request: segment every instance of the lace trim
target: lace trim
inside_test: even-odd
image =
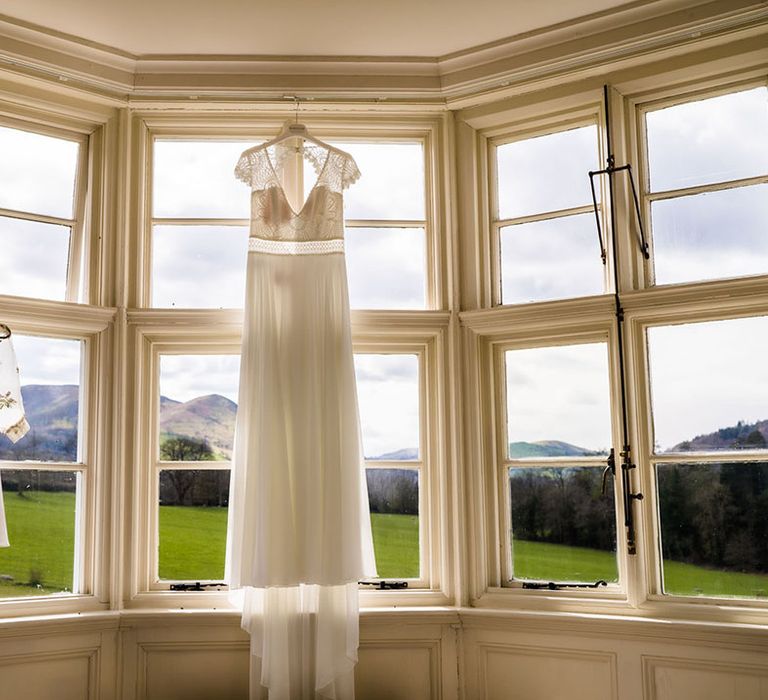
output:
[[[248,246],[249,252],[255,252],[280,255],[306,255],[340,253],[344,250],[343,239],[335,239],[300,241],[268,240],[250,236]]]
[[[340,192],[355,182],[361,175],[355,160],[350,154],[335,150],[330,151],[312,144],[305,144],[304,153],[306,159],[318,174],[317,184],[324,184],[335,192]],[[273,182],[282,188],[282,183],[276,178],[272,164],[265,149],[258,146],[243,152],[235,167],[235,176],[255,190],[259,190]],[[273,156],[269,156],[275,167],[279,170],[285,157],[292,151],[283,144],[272,147]]]

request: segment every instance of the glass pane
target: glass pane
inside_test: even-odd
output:
[[[426,219],[425,208],[425,172],[423,147],[421,143],[403,143],[383,142],[379,143],[337,142],[332,143],[352,155],[361,173],[360,179],[344,192],[345,218],[350,219],[421,220]]]
[[[664,588],[665,593],[676,595],[738,596],[768,598],[768,463],[723,463],[708,464],[659,464],[657,468]]]
[[[153,307],[210,308],[242,308],[245,294],[245,279],[248,244],[248,229],[244,227],[222,226],[154,226],[153,231],[152,279],[152,303]]]
[[[607,346],[603,343],[572,345],[506,351],[508,446],[510,458],[586,456],[607,454],[611,443],[610,430],[608,365]]]
[[[240,355],[162,355],[160,359],[160,459],[170,461],[218,461],[231,459],[238,397]]]
[[[0,435],[0,460],[78,462],[78,434],[80,369],[82,346],[81,341],[30,336],[13,334],[13,342],[20,373],[22,397],[27,420],[30,425],[30,431],[14,444],[5,435]]]
[[[514,142],[498,146],[496,150],[498,182],[499,219],[506,219],[588,205],[592,203],[588,171],[599,169],[598,133],[596,125],[592,125]]]
[[[419,458],[419,361],[417,355],[405,354],[366,354],[356,354],[354,359],[365,455],[366,459],[393,460],[414,460]]]
[[[72,592],[75,551],[76,496],[78,473],[36,470],[5,470],[1,471],[3,496],[10,548],[0,548],[0,597],[47,595]]]
[[[768,87],[759,87],[754,89],[673,106],[648,113],[646,119],[651,191],[661,191],[768,174],[768,140],[765,136],[768,125]]]
[[[656,284],[662,284],[768,273],[768,185],[764,184],[652,202],[652,215]]]
[[[155,141],[154,148],[153,181],[153,216],[175,218],[250,218],[250,194],[247,186],[235,178],[234,172],[235,166],[242,152],[257,143],[253,141]]]
[[[652,328],[648,330],[648,338],[655,445],[656,452],[712,451],[747,449],[763,449],[768,435],[768,399],[765,388],[768,384],[768,365],[765,361],[765,349],[768,344],[768,318],[750,318]]]
[[[374,309],[424,309],[426,305],[426,246],[424,229],[402,228],[347,228],[345,235],[346,258],[349,287],[350,303],[353,308]]]
[[[33,213],[69,218],[73,216],[74,187],[79,147],[77,142],[6,127],[0,127],[0,207]]]
[[[617,581],[615,510],[613,488],[607,487],[605,495],[601,495],[602,467],[565,467],[561,468],[509,468],[509,481],[511,510],[512,558],[514,578],[556,581],[594,582],[598,580]]]
[[[230,472],[226,470],[161,470],[159,484],[159,578],[166,580],[223,580],[224,572]]]
[[[578,215],[504,227],[500,230],[502,297],[502,303],[506,304],[601,294],[605,292],[604,273],[593,213]]]
[[[418,578],[420,569],[419,562],[419,475],[416,469],[366,469],[375,555],[379,578]]]
[[[0,293],[12,295],[64,301],[66,293],[69,248],[71,231],[69,227],[10,218],[0,217]]]

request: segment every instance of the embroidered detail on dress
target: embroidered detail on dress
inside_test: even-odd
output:
[[[280,255],[306,255],[340,253],[344,250],[343,239],[334,239],[299,241],[285,240],[268,240],[250,236],[248,246],[249,252],[256,252]]]
[[[19,402],[11,396],[11,392],[9,391],[4,394],[0,394],[0,410],[10,408],[16,405]]]
[[[25,436],[30,429],[30,426],[26,418],[23,418],[6,430],[6,436],[14,443],[18,442],[21,438]]]

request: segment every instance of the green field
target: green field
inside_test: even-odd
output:
[[[21,497],[12,492],[3,494],[12,547],[0,549],[0,577],[11,577],[0,579],[0,597],[43,595],[71,590],[73,569],[75,494],[39,492]],[[167,579],[218,579],[222,578],[226,529],[226,508],[162,506],[160,510],[160,576]],[[590,549],[517,540],[515,544],[514,565],[519,578],[546,580],[616,580],[615,556],[611,553]],[[385,578],[411,578],[419,575],[418,516],[372,514],[372,522],[379,577]],[[719,571],[668,560],[665,564],[666,590],[672,594],[759,597],[768,596],[768,575]]]
[[[517,540],[515,544],[514,568],[518,578],[554,581],[580,580],[590,582],[603,579],[609,582],[616,580],[616,559],[613,553],[591,549]],[[761,597],[768,596],[768,575],[721,571],[674,561],[664,561],[665,589],[667,593],[681,595],[696,595]]]
[[[223,579],[227,517],[227,509],[211,507],[161,506],[159,520],[160,531],[159,574],[161,579],[172,580],[218,580]],[[371,514],[378,573],[381,578],[414,578],[419,576],[418,516],[380,514]]]
[[[44,492],[40,491],[20,496],[15,492],[3,493],[10,548],[0,548],[0,593],[0,597],[43,595],[71,591],[73,580],[74,541],[75,531],[75,494],[64,492]]]

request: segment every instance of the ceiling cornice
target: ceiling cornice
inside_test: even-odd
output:
[[[768,31],[768,3],[751,0],[639,0],[618,8],[439,57],[313,56],[253,56],[135,55],[0,15],[0,70],[19,79],[47,83],[97,99],[128,103],[178,99],[272,101],[287,93],[317,100],[388,101],[395,103],[439,103],[458,108],[497,98],[522,85],[594,73],[610,62],[647,59],[667,52],[686,51],[695,46],[729,41],[733,38]]]

